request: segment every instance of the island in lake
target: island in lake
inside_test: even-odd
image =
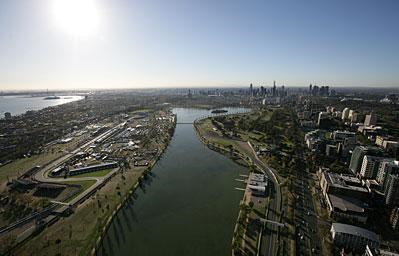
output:
[[[229,110],[217,109],[216,110],[212,110],[211,113],[216,114],[223,113],[227,113],[228,111]]]

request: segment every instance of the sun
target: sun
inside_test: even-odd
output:
[[[99,21],[99,13],[96,5],[95,0],[53,0],[53,14],[55,18],[56,23],[61,29],[75,37],[84,37],[89,36],[96,33],[98,29]]]

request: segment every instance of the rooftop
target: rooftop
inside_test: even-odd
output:
[[[358,213],[360,214],[365,212],[364,208],[365,204],[361,201],[357,199],[349,197],[341,196],[331,194],[327,194],[333,207],[338,209],[344,212],[353,212]]]
[[[328,183],[333,186],[343,188],[359,191],[364,192],[368,192],[368,188],[362,187],[362,185],[361,181],[357,177],[339,174],[329,172],[325,172],[325,176],[327,183]]]
[[[348,234],[363,237],[373,241],[379,242],[379,239],[377,234],[373,232],[366,229],[361,228],[357,226],[350,225],[341,223],[332,223],[332,227],[335,231],[335,232]]]

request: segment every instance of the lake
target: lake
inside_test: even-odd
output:
[[[47,107],[59,105],[83,99],[83,96],[60,96],[59,95],[60,99],[55,99],[45,100],[44,97],[34,97],[27,95],[20,95],[16,96],[0,96],[0,118],[4,118],[4,113],[9,112],[13,115],[19,115],[24,113],[30,110],[39,110]]]
[[[136,193],[138,197],[134,199],[132,204],[126,204],[113,220],[104,239],[100,255],[231,255],[231,244],[235,222],[239,211],[239,202],[243,196],[243,192],[234,189],[237,187],[243,187],[245,185],[234,180],[241,174],[247,174],[247,169],[237,164],[230,159],[209,149],[199,141],[192,124],[177,124],[175,133],[167,149],[152,170],[154,176],[150,185],[146,187],[145,192],[139,188]],[[172,110],[177,116],[178,123],[189,123],[200,117],[211,115],[209,110],[178,108]],[[246,111],[246,109],[236,108],[230,108],[229,113]]]

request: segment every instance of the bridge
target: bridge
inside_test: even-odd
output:
[[[175,124],[194,124],[194,122],[178,122]]]
[[[50,201],[51,203],[65,206],[71,206],[71,204],[63,202],[57,201]]]
[[[285,224],[283,223],[278,222],[269,220],[267,219],[262,218],[258,218],[258,220],[262,223],[268,223],[281,227],[285,227]]]

